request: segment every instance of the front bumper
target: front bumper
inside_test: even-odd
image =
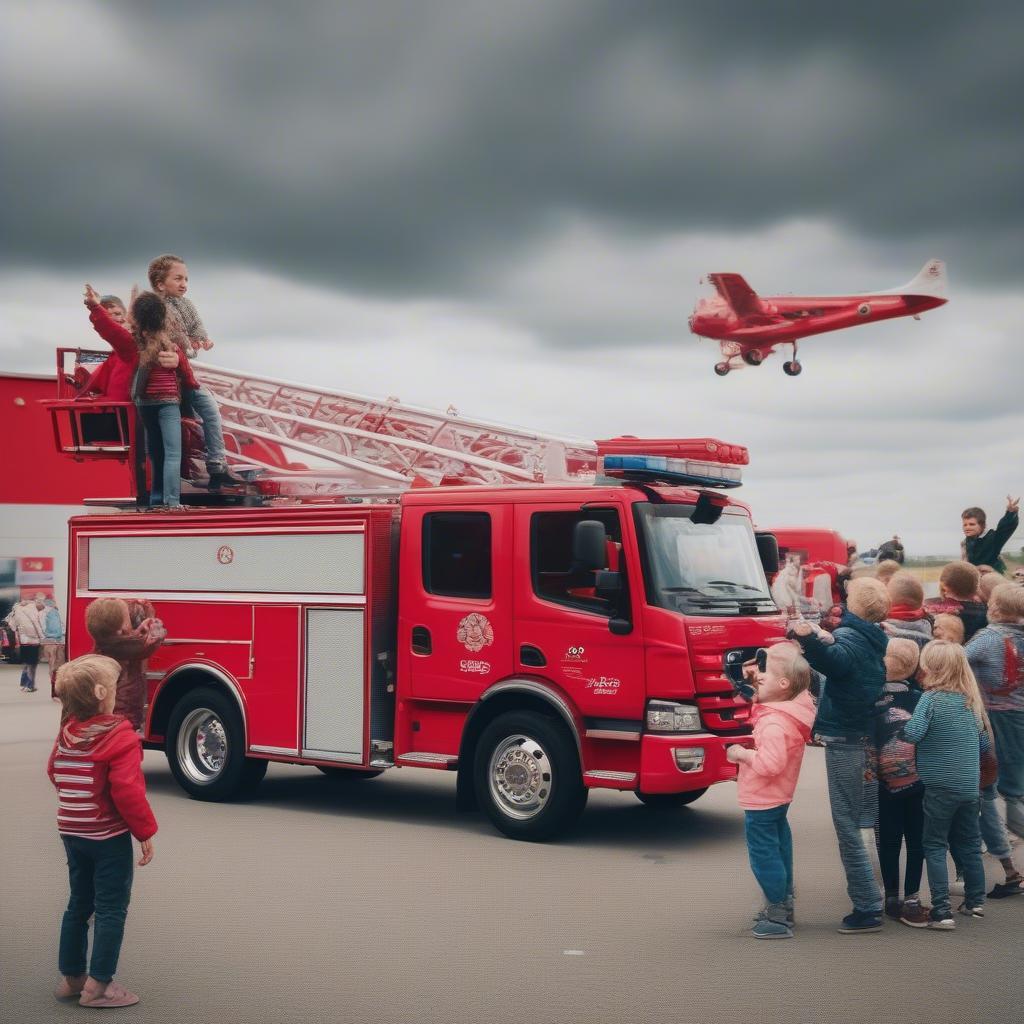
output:
[[[645,733],[641,738],[640,774],[636,788],[641,792],[650,794],[683,792],[705,788],[715,783],[735,779],[738,766],[726,760],[726,747],[733,744],[752,746],[752,736],[724,737],[707,733],[679,734],[664,735]],[[675,751],[703,747],[704,761],[700,770],[683,772],[678,765]]]

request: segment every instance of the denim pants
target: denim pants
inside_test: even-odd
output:
[[[202,388],[189,392],[189,399],[195,412],[202,422],[207,466],[223,470],[226,457],[221,418],[216,401],[207,389]]]
[[[981,789],[980,812],[980,831],[987,853],[999,859],[1011,857],[1011,848],[1005,827],[999,812],[997,801],[997,786],[993,784]]]
[[[792,835],[787,818],[789,803],[765,810],[744,810],[745,831],[750,867],[769,904],[781,904],[793,891],[793,854]]]
[[[861,830],[875,827],[878,811],[878,786],[875,764],[877,755],[873,744],[865,737],[858,739],[821,735],[820,739],[825,747],[826,773],[832,818],[847,883],[847,892],[855,910],[865,913],[878,914],[882,908],[881,896]]]
[[[919,894],[924,864],[923,841],[923,790],[901,795],[891,795],[881,786],[879,790],[877,844],[883,884],[886,896],[900,895],[900,855],[905,843],[906,857],[904,873],[904,898]]]
[[[1024,836],[1024,712],[1014,711],[991,711],[989,715],[995,740],[995,751],[999,764],[997,788],[1006,801],[1007,815],[1006,819],[1007,827],[1020,836]]]
[[[947,852],[951,852],[956,863],[961,866],[964,874],[965,900],[968,906],[982,906],[985,901],[985,874],[981,857],[980,810],[978,797],[966,798],[956,792],[929,785],[925,790],[923,843],[933,910],[938,913],[948,913],[950,909]]]
[[[22,664],[22,670],[20,678],[20,687],[34,689],[39,653],[39,645],[22,643],[19,648],[19,654]]]
[[[166,402],[158,404],[143,404],[138,407],[145,427],[147,447],[152,465],[152,483],[150,497],[150,506],[165,504],[173,506],[180,505],[181,469],[182,448],[181,443],[181,421],[180,408],[177,403]]]
[[[67,858],[71,892],[67,908],[63,916],[59,944],[59,972],[66,976],[79,976],[87,972],[88,921],[95,914],[92,954],[87,973],[99,982],[109,982],[116,972],[130,897],[133,874],[133,850],[131,834],[125,833],[109,839],[92,840],[74,836],[62,836]]]

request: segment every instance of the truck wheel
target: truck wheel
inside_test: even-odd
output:
[[[636,796],[647,807],[659,810],[673,810],[693,803],[707,792],[707,787],[680,793],[669,793],[647,794],[637,791]]]
[[[317,765],[318,770],[331,779],[345,781],[362,781],[371,779],[383,774],[384,769],[368,770],[353,769],[330,766]]]
[[[501,715],[486,727],[480,737],[474,757],[474,775],[478,801],[498,829],[511,838],[530,841],[546,840],[562,832],[575,822],[586,804],[587,791],[583,784],[577,750],[569,731],[556,720],[532,712],[512,711]]]
[[[211,688],[198,688],[187,693],[174,708],[170,717],[165,748],[172,773],[179,784],[192,798],[209,801],[223,801],[255,788],[266,774],[268,763],[265,759],[246,758],[244,750],[244,732],[240,713],[233,701]]]

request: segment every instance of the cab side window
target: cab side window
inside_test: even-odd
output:
[[[609,617],[617,614],[616,603],[595,593],[595,572],[581,569],[573,564],[573,533],[577,523],[586,520],[598,520],[605,526],[606,542],[606,569],[624,572],[625,566],[621,557],[622,533],[618,513],[615,509],[588,509],[560,512],[539,512],[531,515],[531,567],[534,593],[541,599]]]
[[[425,515],[423,521],[423,584],[426,591],[434,595],[488,600],[492,593],[491,535],[491,516],[486,512],[439,512]]]

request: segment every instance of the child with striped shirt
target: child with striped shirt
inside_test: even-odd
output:
[[[926,926],[947,931],[956,927],[950,908],[949,885],[946,858],[950,850],[965,874],[965,898],[958,911],[968,917],[984,917],[985,875],[981,857],[981,837],[979,823],[980,752],[989,746],[990,727],[979,689],[962,646],[945,641],[932,641],[922,650],[919,676],[924,692],[902,733],[905,740],[916,745],[916,770],[925,787],[923,845],[933,906]]]
[[[121,946],[133,874],[132,835],[141,843],[140,867],[153,859],[153,840],[158,827],[146,796],[140,740],[127,718],[113,714],[120,664],[103,655],[86,655],[60,667],[57,688],[63,705],[61,725],[46,771],[58,794],[57,824],[66,853],[71,893],[61,926],[58,963],[63,978],[54,995],[59,999],[77,999],[83,1007],[106,1008],[129,1006],[139,1002],[139,997],[114,981]],[[87,965],[89,918],[94,917],[92,956]]]

